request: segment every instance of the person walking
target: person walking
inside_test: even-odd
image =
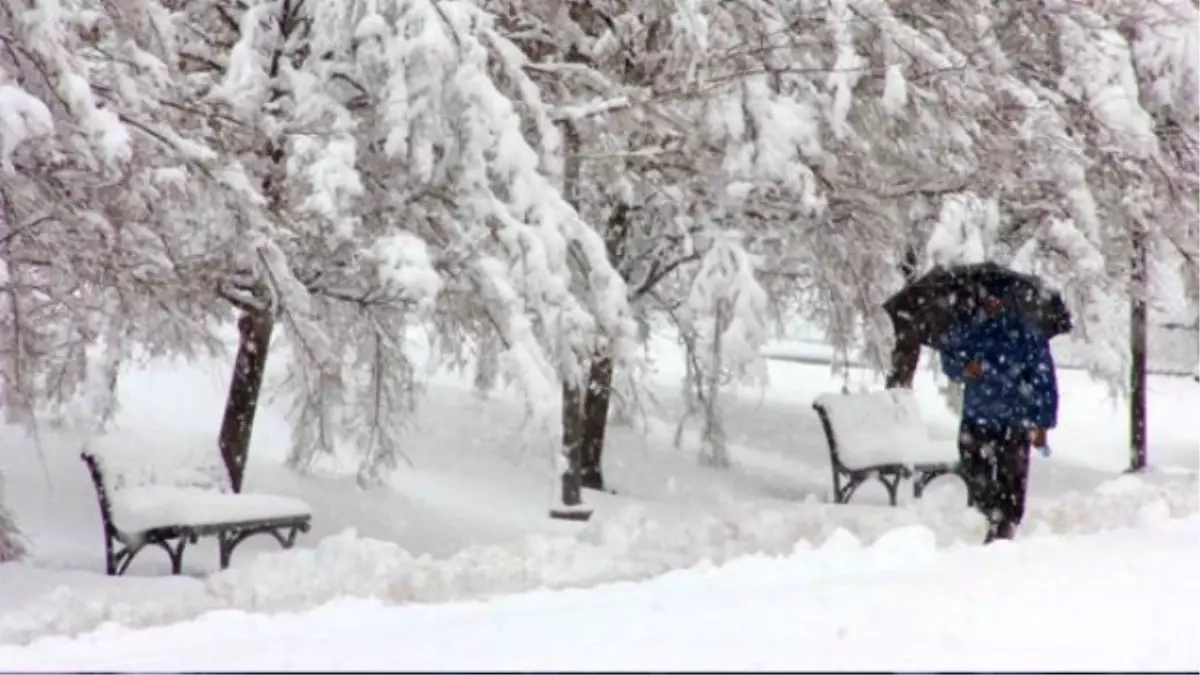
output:
[[[1048,430],[1056,426],[1059,400],[1055,368],[1047,336],[1006,301],[1001,290],[990,283],[978,287],[979,301],[972,312],[950,328],[938,349],[943,370],[950,379],[965,384],[959,442],[961,469],[972,503],[983,513],[989,524],[985,544],[998,539],[1012,539],[1024,515],[1031,447],[1046,448]]]

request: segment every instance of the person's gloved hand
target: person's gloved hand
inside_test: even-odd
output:
[[[1036,448],[1041,449],[1047,447],[1047,433],[1046,429],[1037,426],[1030,434],[1030,443]]]
[[[983,367],[980,362],[972,360],[967,362],[964,367],[964,374],[967,379],[978,379],[982,377],[983,373]]]

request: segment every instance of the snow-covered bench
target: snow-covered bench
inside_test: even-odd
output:
[[[81,455],[88,468],[97,493],[104,528],[106,572],[110,575],[122,575],[137,554],[147,546],[157,546],[167,551],[173,574],[180,574],[184,548],[204,536],[216,536],[218,543],[220,568],[227,568],[234,549],[249,537],[258,534],[270,534],[286,549],[292,547],[299,533],[309,531],[312,510],[302,500],[284,496],[231,492],[225,471],[213,459],[217,454],[215,448],[205,453],[156,453],[152,450],[134,451],[126,449],[85,447]]]
[[[913,393],[910,389],[891,389],[862,393],[842,394],[826,393],[815,399],[813,406],[821,420],[830,450],[835,503],[846,504],[860,485],[872,478],[879,480],[887,490],[891,506],[897,504],[897,488],[901,480],[912,477],[914,498],[920,498],[925,487],[937,477],[950,474],[959,475],[957,446],[948,442],[940,443],[930,439]]]

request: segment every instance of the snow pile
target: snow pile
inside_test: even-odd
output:
[[[1033,535],[1056,533],[1090,533],[1115,528],[1150,524],[1171,518],[1177,518],[1200,511],[1200,498],[1196,474],[1189,474],[1178,479],[1164,482],[1151,481],[1135,475],[1125,475],[1102,484],[1091,494],[1070,493],[1048,502],[1031,505],[1022,530]]]
[[[210,611],[224,607],[219,599],[209,594],[183,592],[151,598],[126,594],[121,586],[96,589],[86,594],[75,591],[64,585],[47,594],[37,602],[0,615],[0,643],[24,643],[44,635],[75,635],[113,624],[131,627],[163,625],[190,619]]]
[[[262,611],[288,610],[316,606],[343,596],[384,598],[396,603],[419,602],[438,602],[518,592],[543,587],[557,588],[592,584],[610,580],[651,576],[632,559],[622,559],[619,553],[568,537],[530,537],[516,544],[471,547],[445,559],[413,555],[393,544],[360,538],[353,530],[323,540],[316,548],[289,551],[280,555],[261,555],[248,564],[213,575],[208,582],[208,591],[226,606]]]
[[[608,672],[749,671],[1077,672],[1098,670],[1195,672],[1200,656],[1193,599],[1200,590],[1196,546],[1200,520],[1194,516],[1153,527],[1120,530],[1082,537],[1036,539],[986,550],[976,547],[937,549],[934,532],[922,525],[894,530],[870,545],[840,529],[820,547],[783,556],[749,555],[721,566],[706,562],[642,583],[617,583],[591,589],[531,592],[483,602],[391,606],[377,599],[342,598],[310,611],[270,615],[233,610],[211,612],[192,621],[142,631],[110,625],[77,639],[48,638],[26,647],[0,646],[0,664],[27,672],[126,671],[370,671],[473,672],[483,670],[570,672],[585,667]],[[998,650],[980,635],[1006,635],[1004,648]]]
[[[340,534],[325,538],[313,549],[295,549],[278,554],[259,555],[246,565],[230,568],[209,577],[206,590],[224,606],[248,609],[281,609],[320,605],[339,596],[386,597],[394,581],[412,574],[422,567],[432,566],[433,560],[427,556],[416,557],[393,543],[359,537],[355,531],[347,530]]]
[[[589,533],[603,549],[623,552],[628,557],[643,560],[643,567],[666,569],[686,567],[703,560],[720,563],[751,553],[782,555],[815,542],[825,541],[843,531],[865,541],[873,541],[894,529],[919,524],[928,526],[942,544],[976,538],[975,530],[979,529],[975,514],[960,508],[941,511],[831,505],[810,500],[800,508],[773,503],[751,503],[727,504],[717,513],[678,512],[669,514],[652,514],[641,509],[628,509],[623,516]]]
[[[316,548],[263,554],[246,563],[210,576],[201,592],[131,600],[112,589],[101,597],[59,590],[20,610],[0,615],[0,642],[25,642],[45,634],[77,634],[111,622],[137,627],[179,621],[217,608],[256,611],[290,611],[318,606],[344,596],[378,598],[392,603],[435,602],[480,598],[544,588],[589,587],[608,582],[640,580],[699,564],[720,564],[748,555],[785,555],[814,548],[814,542],[850,548],[908,546],[912,542],[900,533],[920,528],[922,541],[944,545],[980,540],[983,527],[980,517],[960,506],[942,507],[935,498],[912,508],[841,506],[817,503],[787,505],[777,502],[720,504],[712,513],[682,508],[674,512],[633,506],[593,522],[578,538],[536,536],[512,544],[469,547],[446,559],[414,555],[394,544],[362,538],[351,530],[322,540]],[[1022,536],[1093,532],[1179,517],[1199,512],[1196,477],[1163,475],[1151,481],[1127,475],[1104,484],[1094,492],[1031,505]]]
[[[924,526],[942,544],[982,538],[982,526],[974,513],[961,509],[946,511],[846,507],[811,502],[798,507],[772,502],[735,502],[710,513],[688,509],[653,511],[641,506],[628,507],[590,525],[579,537],[532,536],[511,544],[469,547],[446,559],[416,557],[395,545],[360,538],[352,530],[324,540],[314,549],[262,555],[248,564],[215,574],[208,582],[209,592],[222,599],[224,605],[258,611],[294,610],[318,605],[343,596],[384,597],[395,603],[438,602],[487,597],[544,588],[589,587],[608,582],[641,580],[705,562],[720,564],[750,554],[784,555],[845,534],[870,543],[898,528]]]

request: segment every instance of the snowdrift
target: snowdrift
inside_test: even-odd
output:
[[[130,593],[120,585],[76,591],[64,586],[18,610],[0,616],[0,643],[25,643],[51,635],[76,635],[114,623],[129,627],[144,627],[186,620],[214,610],[289,612],[316,607],[344,597],[370,598],[393,604],[441,602],[482,598],[537,589],[590,587],[612,582],[641,580],[700,564],[721,564],[747,554],[787,555],[831,544],[862,546],[885,545],[887,534],[903,528],[922,527],[939,546],[975,546],[984,527],[976,513],[933,500],[911,509],[828,505],[814,501],[788,508],[772,503],[730,502],[698,514],[691,504],[687,509],[629,507],[602,514],[578,536],[533,536],[512,544],[471,546],[449,557],[417,556],[392,543],[363,538],[351,530],[323,539],[315,548],[263,554],[243,564],[190,584],[177,582],[167,593]],[[1105,483],[1092,492],[1032,503],[1021,537],[1081,534],[1178,518],[1200,512],[1200,496],[1195,473],[1161,473],[1140,477],[1124,476]]]

